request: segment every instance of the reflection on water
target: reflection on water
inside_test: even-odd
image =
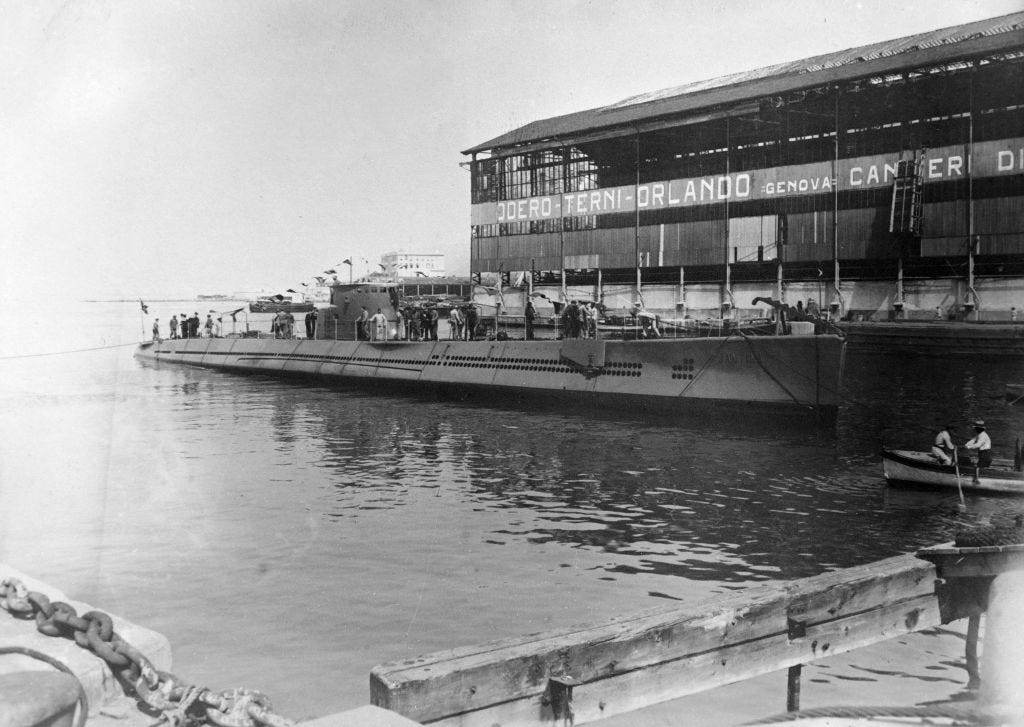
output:
[[[1002,404],[1003,385],[1020,378],[1018,362],[849,357],[844,403],[834,430],[729,415],[667,418],[504,399],[493,406],[402,396],[137,362],[125,351],[95,354],[73,366],[53,362],[7,363],[0,398],[10,412],[0,425],[1,558],[60,585],[71,594],[165,632],[174,644],[176,673],[223,689],[238,683],[272,692],[277,709],[299,718],[366,703],[366,677],[373,664],[429,651],[603,618],[672,601],[684,603],[767,580],[795,578],[875,560],[948,540],[959,527],[1024,511],[1018,500],[971,496],[962,511],[956,494],[885,488],[877,452],[883,444],[925,449],[937,423],[969,420],[984,416],[999,450],[1024,430],[1024,409]]]

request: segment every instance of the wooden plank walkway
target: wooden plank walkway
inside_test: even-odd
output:
[[[379,665],[371,672],[371,702],[423,723],[469,727],[586,723],[848,651],[941,624],[935,566],[911,554],[796,581],[768,584],[712,600],[681,607],[663,607],[593,625],[533,635],[440,652],[402,662]]]

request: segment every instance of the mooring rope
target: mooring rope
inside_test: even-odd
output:
[[[137,341],[129,343],[125,343],[87,348],[66,350],[50,352],[42,352],[23,354],[0,356],[0,360],[10,360],[34,358],[65,355],[120,348],[139,345]]]
[[[46,663],[64,673],[68,674],[74,678],[78,686],[78,694],[77,699],[78,709],[75,727],[83,727],[87,721],[89,711],[88,700],[85,690],[77,676],[67,665],[52,656],[28,647],[18,646],[0,647],[0,655],[7,654],[15,654],[27,656]]]

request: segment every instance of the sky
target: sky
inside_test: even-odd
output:
[[[449,274],[469,274],[469,176],[462,150],[539,119],[596,107],[649,91],[1023,10],[1024,0],[820,0],[816,1],[566,0],[485,1],[471,0],[0,0],[0,274],[6,298],[59,294],[66,299],[158,299],[252,291],[283,292],[350,258],[374,266],[386,251],[444,253]]]

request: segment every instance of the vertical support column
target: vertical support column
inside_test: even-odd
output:
[[[682,305],[682,314],[685,319],[687,309],[685,283],[685,270],[684,266],[680,266],[679,271],[679,300]]]
[[[789,712],[795,712],[800,710],[800,696],[801,684],[802,664],[798,664],[789,668],[787,674],[787,703],[786,710]]]
[[[637,302],[641,302],[642,298],[641,261],[639,247],[639,235],[640,220],[639,197],[640,175],[640,133],[638,128],[635,138],[635,176],[634,199],[635,210],[634,221],[634,262],[636,274],[636,286]]]
[[[968,627],[965,645],[965,665],[968,676],[968,689],[977,689],[980,685],[980,675],[978,657],[978,645],[981,617],[981,613],[976,613],[969,616]]]
[[[840,267],[840,247],[838,238],[839,224],[838,216],[839,208],[839,179],[838,174],[841,149],[840,100],[840,86],[836,84],[835,91],[834,120],[835,139],[834,157],[832,163],[833,199],[833,213],[832,228],[834,267],[833,276],[834,297],[829,306],[833,317],[840,318],[845,314],[841,290]]]
[[[1024,691],[1020,687],[1020,676],[1024,668],[1024,630],[1020,629],[1020,615],[1024,606],[1024,571],[1017,570],[1000,573],[993,579],[989,592],[988,608],[986,616],[986,640],[982,658],[982,669],[983,679],[978,699],[984,704],[1006,710],[1006,714],[1019,715],[1024,713]]]
[[[561,301],[564,303],[567,299],[565,259],[564,250],[564,238],[565,216],[564,217],[565,203],[564,197],[560,205],[559,232],[560,277]],[[563,177],[565,177],[568,167],[566,147],[562,147],[561,151],[563,163]]]
[[[787,711],[794,712],[800,710],[800,695],[802,664],[797,664],[788,668],[787,677]],[[791,642],[806,638],[806,623],[801,612],[795,611],[787,615],[788,640]]]
[[[725,303],[732,303],[731,278],[730,237],[729,230],[730,226],[729,211],[729,200],[727,197],[725,201],[724,224],[725,256],[725,276],[724,287],[720,302],[719,310],[722,311]],[[728,115],[725,120],[725,130],[726,134],[725,145],[726,162],[725,167],[725,174],[728,179],[731,167],[730,162],[730,120]]]
[[[972,61],[969,76],[969,92],[968,99],[969,103],[968,124],[968,154],[967,173],[968,195],[968,263],[967,300],[965,306],[967,317],[973,312],[975,321],[978,317],[978,301],[974,283],[974,258],[976,251],[977,240],[975,234],[975,216],[973,186],[974,102],[974,81],[977,65],[977,61]]]
[[[898,259],[897,282],[896,299],[893,304],[896,318],[903,318],[904,300],[903,271],[904,264],[903,255],[903,249],[904,241],[900,239],[901,249],[900,255]]]

